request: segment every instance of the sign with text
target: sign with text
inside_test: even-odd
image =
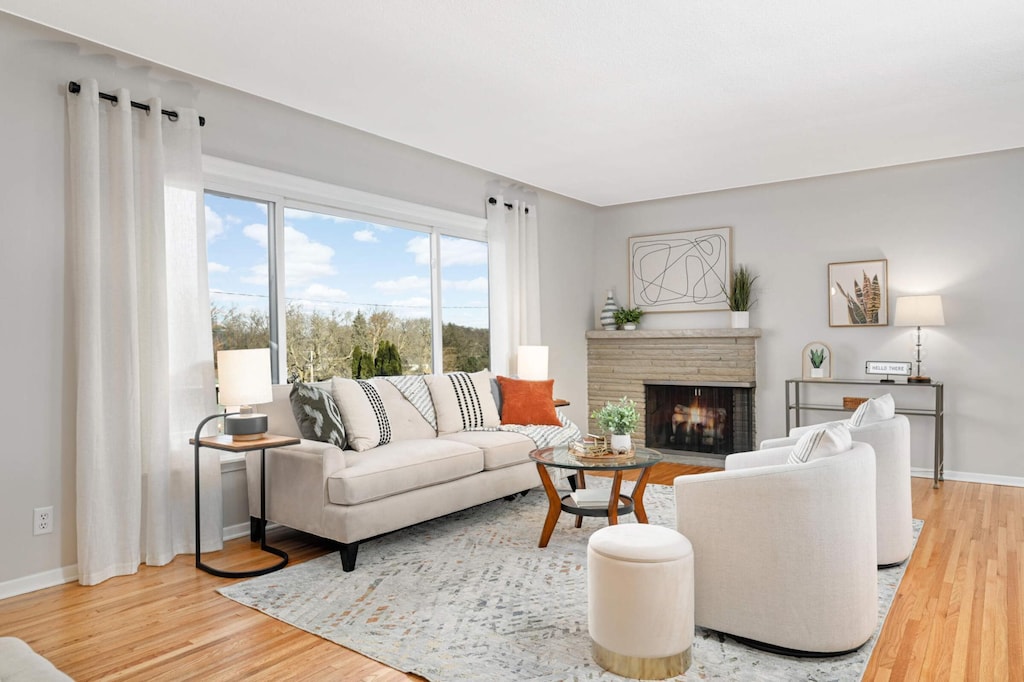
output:
[[[884,361],[867,361],[865,365],[865,373],[871,375],[881,375],[910,376],[912,371],[912,362]]]

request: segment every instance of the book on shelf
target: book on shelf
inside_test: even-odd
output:
[[[610,489],[596,488],[598,489],[578,489],[569,494],[576,506],[582,508],[605,508],[608,506],[610,497]]]

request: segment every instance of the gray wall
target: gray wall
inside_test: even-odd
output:
[[[943,296],[946,326],[928,331],[926,372],[946,385],[946,476],[1024,484],[1024,460],[1016,435],[1023,404],[1024,368],[1016,353],[1024,326],[1021,286],[1021,258],[1024,253],[1024,150],[1009,151],[607,208],[600,212],[591,304],[599,309],[605,288],[614,287],[620,305],[628,299],[627,236],[732,225],[734,259],[760,275],[750,326],[764,330],[758,345],[757,427],[759,439],[784,435],[784,379],[801,376],[801,350],[809,341],[825,341],[834,349],[836,377],[862,379],[865,360],[911,360],[910,328],[891,326],[896,296],[934,292]],[[888,259],[890,326],[857,329],[828,327],[826,288],[828,262]],[[676,328],[729,326],[728,313],[647,314],[640,327]],[[931,419],[912,417],[913,467],[931,471],[932,440]],[[933,399],[930,389],[893,389],[898,404],[912,406]],[[828,397],[819,391],[820,400],[839,402],[842,395],[876,395],[856,387],[835,388]],[[817,413],[818,421],[842,417],[835,413]]]
[[[58,581],[62,569],[76,565],[75,528],[75,462],[71,431],[61,423],[74,417],[66,412],[69,364],[64,333],[65,127],[64,91],[68,80],[94,76],[105,91],[127,86],[137,100],[160,95],[166,107],[194,106],[208,119],[202,135],[205,153],[440,208],[483,217],[487,184],[499,179],[493,174],[400,145],[220,86],[179,74],[0,13],[0,121],[0,204],[3,208],[4,245],[0,253],[0,293],[4,318],[0,356],[7,358],[10,393],[2,413],[5,442],[0,454],[0,595]],[[566,254],[575,262],[589,262],[596,208],[540,191],[541,277],[546,292],[543,341],[552,346],[551,371],[559,395],[575,401],[570,409],[573,419],[582,419],[585,408],[585,346],[582,332],[590,322],[591,281],[566,267]],[[32,508],[54,505],[56,522],[53,535],[32,536]],[[227,501],[236,500],[237,472],[229,476]],[[238,523],[238,514],[228,513],[227,524]]]

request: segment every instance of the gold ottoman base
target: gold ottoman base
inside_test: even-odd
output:
[[[647,658],[623,655],[612,651],[592,640],[593,658],[601,667],[615,674],[628,678],[649,680],[660,679],[668,679],[682,674],[687,671],[692,662],[692,646],[681,653],[659,658]]]

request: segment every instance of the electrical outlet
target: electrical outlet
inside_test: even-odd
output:
[[[53,527],[54,523],[53,516],[53,506],[34,508],[33,535],[49,534],[53,532]]]

